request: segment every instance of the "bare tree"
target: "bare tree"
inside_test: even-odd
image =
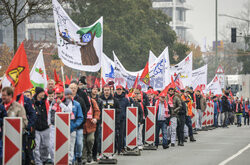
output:
[[[50,13],[52,8],[52,4],[51,0],[0,0],[0,13],[1,17],[0,21],[2,22],[4,21],[7,23],[12,23],[13,33],[13,43],[14,53],[16,52],[17,48],[17,29],[20,24],[27,18],[33,15],[46,14]]]

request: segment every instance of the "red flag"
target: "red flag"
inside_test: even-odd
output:
[[[171,85],[169,85],[173,88],[176,88],[176,86],[172,75],[171,77]]]
[[[170,83],[163,89],[165,90],[161,90],[163,91],[158,95],[162,94],[160,95],[165,95],[166,96],[168,92],[169,88],[171,88],[172,83]]]
[[[96,78],[94,84],[94,85],[98,86],[99,89],[100,87],[100,79],[98,78]]]
[[[26,53],[25,52],[24,45],[22,42],[18,49],[7,70],[6,72],[6,76],[7,78],[11,83],[14,88],[15,86],[14,93],[14,98],[15,100],[16,96],[29,89],[33,87],[30,80],[30,74],[28,62]]]
[[[56,69],[54,69],[54,78],[55,84],[57,84],[61,83],[61,79],[60,81],[59,77],[56,72]]]
[[[230,95],[232,99],[233,97],[233,95],[230,89]]]
[[[106,83],[104,79],[102,77],[102,89],[106,84]]]
[[[134,90],[136,88],[137,88],[139,76],[139,75],[138,73],[135,81],[133,85]]]
[[[47,74],[46,75],[47,80],[48,82],[49,78]]]
[[[241,96],[241,102],[243,105],[243,96]]]
[[[149,70],[148,61],[140,77],[140,81],[141,81],[147,85],[151,84],[150,83]]]
[[[126,85],[125,89],[128,90],[127,82],[126,81]]]
[[[65,84],[68,85],[70,85],[70,81],[71,82],[67,75],[66,76]]]

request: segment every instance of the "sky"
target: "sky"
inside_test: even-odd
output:
[[[216,40],[215,39],[215,0],[186,0],[187,4],[190,5],[192,9],[187,11],[186,16],[186,22],[191,25],[192,28],[188,30],[188,33],[190,33],[195,41],[201,46],[205,43],[210,46],[212,46],[212,41]],[[226,14],[234,16],[239,16],[244,4],[250,1],[250,0],[218,0],[218,14]],[[219,34],[227,32],[229,36],[230,35],[231,27],[226,27],[226,25],[234,20],[230,18],[218,16],[218,34]],[[223,39],[223,35],[219,35],[217,40],[219,40]]]

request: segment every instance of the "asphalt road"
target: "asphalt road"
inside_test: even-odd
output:
[[[185,143],[184,147],[175,146],[177,147],[170,147],[169,149],[163,150],[160,145],[157,151],[142,151],[141,156],[116,156],[119,165],[160,165],[164,164],[171,165],[224,165],[226,162],[226,165],[250,165],[250,144],[250,126],[243,126],[241,127],[231,126],[228,128],[218,128],[213,130],[198,132],[198,135],[195,135],[197,142],[193,143],[189,142]],[[236,152],[240,152],[236,155],[235,156]],[[243,147],[245,149],[242,151]],[[233,155],[234,156],[232,160]]]

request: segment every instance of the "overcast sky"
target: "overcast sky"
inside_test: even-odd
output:
[[[203,45],[205,37],[206,39],[207,44],[211,46],[213,41],[215,40],[215,0],[186,0],[187,4],[191,6],[192,10],[187,11],[187,23],[189,23],[192,27],[193,28],[187,31],[191,33],[195,41],[196,41],[201,45]],[[226,14],[234,16],[239,16],[240,13],[245,3],[250,1],[250,0],[218,0],[218,14]],[[218,21],[219,33],[220,33],[224,31],[230,32],[230,28],[225,28],[226,24],[233,21],[231,18],[222,17],[218,17]],[[222,39],[222,35],[219,35],[218,40]]]

